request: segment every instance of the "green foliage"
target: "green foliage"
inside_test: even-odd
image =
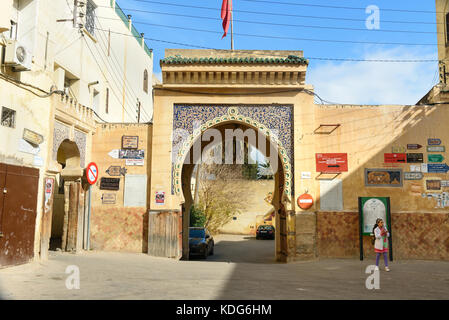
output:
[[[204,227],[206,222],[206,217],[204,213],[200,208],[196,206],[192,206],[190,212],[190,227]]]

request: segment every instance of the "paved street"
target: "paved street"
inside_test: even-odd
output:
[[[344,259],[322,260],[310,262],[300,262],[288,264],[278,264],[273,262],[274,240],[256,240],[242,236],[221,236],[216,238],[215,255],[206,260],[180,261],[150,257],[144,254],[97,252],[88,252],[76,255],[65,253],[52,252],[50,260],[42,263],[34,263],[0,270],[0,298],[5,299],[396,299],[449,299],[449,263],[430,261],[399,261],[392,264],[390,273],[380,272],[380,290],[369,290],[365,288],[365,280],[368,275],[364,273],[366,266],[372,262]],[[80,270],[80,290],[68,290],[65,285],[66,277],[65,270],[68,265],[77,265]]]

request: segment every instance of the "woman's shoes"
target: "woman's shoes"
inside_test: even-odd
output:
[[[385,267],[385,271],[388,272],[390,271],[389,267]]]

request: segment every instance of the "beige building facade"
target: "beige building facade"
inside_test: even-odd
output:
[[[61,1],[5,0],[0,5],[1,68],[0,77],[0,104],[2,113],[0,154],[2,198],[0,225],[0,266],[23,263],[41,257],[46,259],[49,249],[61,248],[67,251],[77,251],[89,248],[90,208],[89,186],[85,178],[85,168],[92,160],[93,139],[99,123],[109,122],[132,123],[149,123],[152,118],[152,52],[145,43],[143,35],[139,33],[115,1]],[[23,228],[18,224],[16,214],[24,216]]]

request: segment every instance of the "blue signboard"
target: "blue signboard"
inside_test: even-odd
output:
[[[445,163],[443,164],[429,164],[427,165],[429,174],[430,173],[447,173],[448,170],[449,172],[449,166]]]

